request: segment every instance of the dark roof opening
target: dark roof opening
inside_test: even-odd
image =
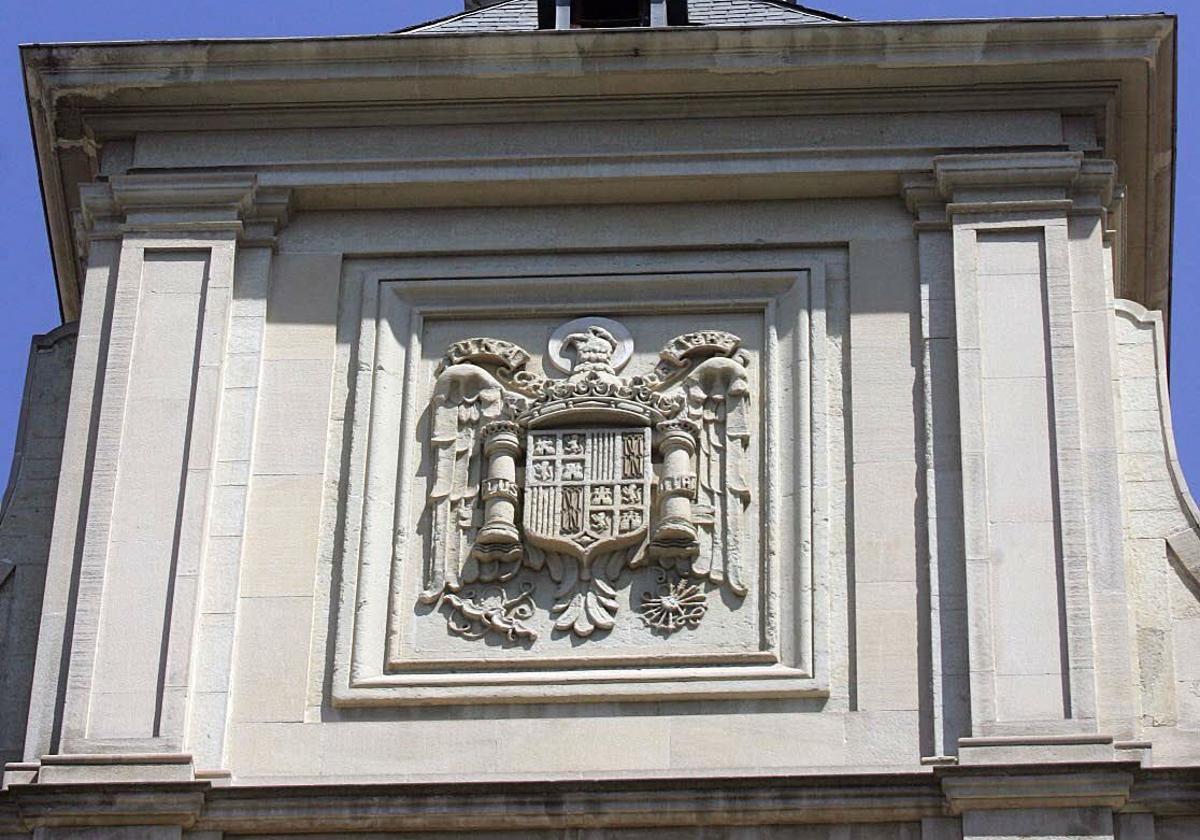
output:
[[[665,3],[666,23],[670,26],[688,25],[687,0],[570,0],[570,28],[612,28],[645,27],[652,25],[651,5],[658,3]],[[539,29],[555,29],[557,24],[557,7],[568,3],[554,0],[538,0]]]
[[[572,28],[607,28],[645,26],[649,26],[649,0],[577,0],[571,6],[571,18]]]

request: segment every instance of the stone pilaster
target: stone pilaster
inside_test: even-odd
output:
[[[146,755],[141,763],[113,758],[113,772],[124,777],[135,766],[141,778],[178,780],[180,758],[198,747],[207,765],[220,761],[220,746],[190,743],[187,720],[225,717],[208,708],[213,696],[226,697],[234,611],[216,597],[236,575],[244,508],[266,287],[275,230],[286,221],[288,194],[259,187],[252,175],[116,176],[83,189],[77,231],[88,268],[63,471],[76,498],[60,498],[55,527],[42,638],[50,643],[39,650],[38,676],[48,696],[64,663],[68,673],[62,696],[45,697],[30,722],[26,759],[35,762],[44,755]],[[89,758],[87,762],[57,761],[56,781],[104,777],[106,763]]]
[[[1129,738],[1134,722],[1128,621],[1116,598],[1124,596],[1116,458],[1117,441],[1111,390],[1109,318],[1112,275],[1103,234],[1104,210],[1113,197],[1113,165],[1070,152],[955,156],[938,157],[932,178],[909,182],[906,194],[917,215],[922,264],[927,474],[935,684],[939,746],[950,751],[954,730],[978,736],[1025,736],[1098,732]],[[951,703],[969,686],[970,727],[954,714]],[[965,641],[970,681],[962,682]]]

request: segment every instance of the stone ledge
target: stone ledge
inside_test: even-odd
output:
[[[1114,739],[1110,736],[1079,734],[1023,736],[1005,736],[962,738],[959,742],[959,764],[963,766],[990,765],[1022,765],[1113,761],[1116,757]]]
[[[1100,807],[1116,810],[1125,806],[1129,799],[1139,765],[1135,762],[1106,761],[1053,764],[972,766],[938,769],[938,773],[950,813],[961,814],[976,810],[1043,809]]]
[[[74,826],[121,826],[174,825],[188,827],[194,824],[205,806],[205,792],[211,787],[206,783],[193,782],[168,785],[137,784],[77,785],[49,785],[41,784],[13,786],[0,799],[0,813],[9,805],[14,806],[22,824],[28,828]]]
[[[11,762],[4,765],[3,772],[3,778],[0,790],[6,789],[9,785],[18,784],[33,784],[36,780],[40,765],[36,762]]]
[[[909,822],[944,814],[943,797],[932,774],[900,774],[873,776],[849,776],[645,779],[624,781],[568,781],[467,784],[364,785],[299,788],[215,788],[197,828],[249,833],[294,830],[337,832],[360,830],[367,824],[374,831],[434,829],[468,831],[599,827],[610,828],[673,826]]]
[[[1027,810],[1054,813],[1066,809],[1090,808],[1127,814],[1200,815],[1200,769],[1140,770],[1134,764],[1094,763],[1043,767],[942,768],[933,772],[863,774],[695,776],[594,780],[569,779],[492,782],[238,787],[215,788],[206,782],[164,784],[18,785],[0,794],[0,829],[13,832],[40,826],[176,825],[200,830],[253,834],[286,832],[337,833],[437,830],[447,831],[720,826],[925,823],[952,829],[965,811]]]
[[[1163,816],[1191,816],[1200,815],[1200,772],[1195,768],[1155,768],[1153,774],[1139,775],[1132,789],[1128,809]]]
[[[139,753],[135,754],[79,754],[49,755],[42,758],[37,778],[38,784],[72,784],[138,782],[191,782],[195,779],[191,755],[166,753]]]

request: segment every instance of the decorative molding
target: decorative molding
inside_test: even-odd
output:
[[[210,130],[243,130],[263,127],[316,129],[370,126],[401,126],[562,122],[566,120],[644,120],[648,119],[801,116],[806,117],[860,113],[930,112],[933,92],[939,107],[952,111],[975,111],[982,95],[994,109],[1018,110],[1067,108],[1082,113],[1100,113],[1120,88],[1111,81],[1094,79],[1068,85],[1046,85],[1023,83],[976,83],[964,86],[951,80],[932,91],[927,87],[904,85],[881,90],[850,89],[764,89],[748,99],[745,94],[714,90],[696,93],[564,94],[533,97],[491,96],[471,100],[468,108],[460,101],[319,102],[297,103],[259,102],[234,109],[200,102],[179,110],[124,108],[117,112],[89,111],[81,117],[92,134],[104,138],[131,132],[184,131],[200,123]]]
[[[1082,763],[1116,760],[1114,740],[1111,736],[1082,733],[1078,734],[1000,736],[996,737],[965,737],[958,740],[958,766],[1009,764],[1043,764]]]
[[[16,784],[31,784],[36,782],[40,766],[39,762],[22,762],[7,762],[3,768],[3,777],[0,783],[0,790]]]

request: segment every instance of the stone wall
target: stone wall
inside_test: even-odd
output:
[[[239,174],[119,175],[86,191],[95,226],[84,322],[94,389],[77,382],[82,424],[73,463],[87,507],[55,524],[62,561],[47,603],[75,603],[70,669],[79,674],[33,723],[44,740],[60,701],[64,752],[129,751],[185,756],[198,771],[264,783],[414,779],[473,773],[695,772],[734,768],[912,768],[1021,744],[1040,751],[1046,738],[1133,742],[1144,736],[1131,675],[1137,666],[1157,680],[1162,668],[1139,664],[1123,614],[1129,585],[1120,525],[1156,536],[1185,567],[1190,549],[1186,489],[1161,476],[1122,487],[1116,454],[1138,453],[1139,429],[1158,425],[1156,452],[1166,453],[1165,402],[1146,402],[1161,389],[1161,367],[1117,342],[1103,221],[1113,166],[1075,151],[942,155],[892,197],[450,209],[289,210],[290,194]],[[630,626],[593,637],[540,624],[537,648],[455,633],[453,610],[421,603],[440,546],[429,520],[435,481],[434,390],[447,349],[479,333],[526,347],[537,375],[550,375],[548,339],[560,323],[600,313],[633,329],[630,374],[647,376],[672,334],[738,332],[749,391],[745,518],[750,587],[720,596],[704,625],[668,638]],[[638,573],[621,578],[615,611],[636,622]],[[1165,717],[1172,760],[1191,760],[1186,728]],[[118,243],[97,233],[132,214],[140,227]],[[181,154],[180,138],[153,138],[146,160]],[[556,615],[551,582],[531,574],[544,616]],[[209,163],[246,149],[229,136],[207,149]],[[1190,655],[1180,647],[1178,686],[1189,680]],[[1137,629],[1149,662],[1157,635]]]
[[[30,699],[51,531],[53,526],[59,471],[75,347],[75,325],[67,325],[52,332],[33,338],[11,471],[0,515],[0,667],[3,671],[0,692],[0,760],[7,763],[22,760],[27,716]]]
[[[1135,586],[1132,599],[1137,631],[1141,720],[1147,737],[1154,739],[1156,760],[1165,764],[1190,763],[1200,745],[1197,693],[1200,675],[1193,653],[1200,630],[1200,557],[1197,553],[1197,509],[1187,489],[1176,453],[1166,373],[1166,341],[1161,317],[1135,304],[1119,300],[1116,313],[1116,354],[1122,375],[1117,386],[1123,434],[1121,461],[1125,515],[1125,550]]]

